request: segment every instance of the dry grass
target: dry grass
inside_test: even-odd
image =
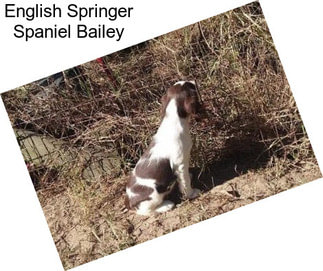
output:
[[[313,157],[308,140],[276,51],[258,3],[253,3],[243,8],[234,10],[143,43],[105,57],[105,62],[113,73],[112,79],[107,77],[98,63],[94,62],[87,63],[78,68],[79,74],[72,79],[66,75],[72,72],[65,72],[65,84],[61,87],[44,89],[35,84],[31,84],[7,93],[3,96],[12,121],[16,127],[28,129],[57,138],[65,140],[70,147],[90,147],[102,152],[117,150],[126,172],[134,164],[149,142],[159,123],[160,98],[171,84],[180,79],[197,79],[208,117],[206,121],[194,124],[192,132],[196,139],[196,149],[204,148],[205,152],[193,152],[198,154],[192,159],[196,166],[203,167],[225,158],[234,156],[238,159],[251,154],[259,159],[277,156],[286,158],[288,163],[296,165],[306,158]]]
[[[104,57],[107,69],[103,70],[98,62],[93,61],[64,72],[64,83],[56,87],[52,85],[44,87],[35,82],[2,95],[13,126],[17,130],[31,131],[49,140],[58,140],[67,162],[62,164],[53,164],[53,159],[47,159],[36,162],[25,157],[31,172],[38,181],[36,188],[65,268],[69,268],[155,237],[260,199],[314,179],[320,175],[318,167],[286,78],[258,2],[256,2]],[[159,124],[160,99],[170,85],[181,79],[196,79],[205,108],[206,117],[202,121],[193,123],[191,131],[195,140],[191,161],[195,185],[206,191],[201,198],[192,202],[176,200],[180,204],[173,212],[146,219],[123,213],[123,190],[127,175],[149,143]],[[114,169],[91,179],[84,177],[84,171],[94,161],[99,161],[112,155],[118,162]],[[53,181],[52,174],[43,174],[43,170],[56,173]]]

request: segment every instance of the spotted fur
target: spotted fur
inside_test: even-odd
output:
[[[167,90],[167,92],[162,98],[162,107],[161,111],[162,119],[160,126],[149,147],[137,163],[129,179],[126,189],[126,203],[128,208],[136,210],[137,214],[148,215],[158,212],[164,212],[174,208],[174,203],[163,198],[170,192],[177,179],[180,191],[186,198],[194,198],[201,192],[197,189],[192,189],[189,171],[190,150],[192,146],[192,142],[189,130],[189,120],[191,115],[197,114],[200,106],[196,87],[194,81],[179,81]]]

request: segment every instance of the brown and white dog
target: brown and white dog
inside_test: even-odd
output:
[[[136,210],[137,214],[146,215],[168,211],[174,207],[174,203],[168,200],[164,200],[165,196],[170,192],[177,178],[180,190],[184,197],[191,199],[197,197],[201,190],[192,188],[189,170],[190,153],[192,145],[192,141],[189,131],[190,127],[189,124],[190,116],[196,114],[200,105],[196,86],[194,81],[179,81],[167,90],[167,92],[162,98],[162,122],[149,147],[145,152],[136,165],[127,184],[126,191],[126,202],[127,208]]]

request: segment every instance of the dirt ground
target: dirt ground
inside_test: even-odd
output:
[[[300,169],[294,168],[285,173],[276,174],[282,171],[278,168],[279,162],[276,166],[269,168],[249,169],[246,165],[239,168],[235,165],[228,164],[215,166],[213,172],[201,174],[198,170],[191,169],[194,177],[194,185],[203,190],[202,195],[194,200],[181,200],[176,189],[170,197],[177,203],[176,208],[169,212],[148,217],[139,216],[131,212],[124,212],[124,188],[126,181],[126,177],[115,180],[102,180],[98,182],[64,190],[56,194],[48,192],[51,188],[37,192],[56,245],[65,269],[68,269],[168,233],[195,223],[226,212],[288,189],[322,177],[317,165],[310,163],[306,163]]]

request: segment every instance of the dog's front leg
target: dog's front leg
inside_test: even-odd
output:
[[[192,199],[198,196],[201,191],[198,189],[193,189],[191,185],[191,179],[190,177],[188,163],[186,164],[187,163],[183,164],[180,164],[178,167],[177,171],[177,175],[179,183],[179,188],[182,194],[187,198]]]

